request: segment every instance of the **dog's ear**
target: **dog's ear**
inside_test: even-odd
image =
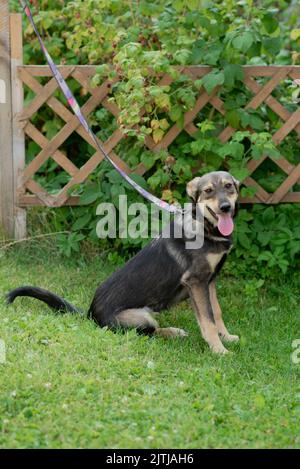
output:
[[[239,181],[232,176],[233,183],[236,189],[237,193],[239,193],[240,185],[241,185],[240,181]]]
[[[195,177],[194,179],[187,183],[186,190],[188,196],[196,202],[198,198],[200,189],[200,181],[201,177]]]

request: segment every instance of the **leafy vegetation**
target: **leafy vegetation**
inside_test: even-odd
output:
[[[18,299],[13,306],[7,307],[1,299],[0,339],[6,342],[6,363],[0,364],[1,381],[0,392],[0,448],[197,448],[201,447],[236,448],[298,448],[300,444],[299,433],[300,401],[300,365],[292,362],[293,340],[299,338],[299,274],[291,279],[278,281],[266,281],[264,285],[253,280],[221,276],[219,290],[220,299],[229,330],[241,336],[241,343],[228,346],[233,353],[225,357],[213,356],[201,338],[190,304],[184,303],[159,317],[160,325],[172,325],[183,328],[190,334],[186,339],[169,341],[157,338],[146,339],[133,333],[117,334],[97,327],[93,322],[76,315],[56,315],[40,302],[28,298]],[[0,271],[1,280],[0,297],[13,287],[23,284],[38,284],[62,294],[75,304],[87,310],[96,286],[115,270],[115,266],[98,258],[87,264],[81,256],[80,267],[72,259],[62,262],[57,252],[39,240],[30,245],[15,248],[1,258]]]
[[[127,138],[115,148],[116,152],[133,170],[142,163],[146,169],[144,176],[133,175],[138,182],[169,202],[185,201],[185,185],[195,172],[199,174],[227,167],[241,182],[249,174],[245,164],[251,159],[258,159],[263,155],[269,156],[252,176],[268,192],[274,192],[284,180],[285,175],[273,161],[282,154],[293,164],[300,164],[299,144],[293,131],[277,148],[271,141],[272,134],[281,126],[281,119],[265,104],[254,110],[244,108],[251,98],[251,93],[243,83],[243,71],[241,65],[300,64],[300,39],[299,6],[297,2],[281,0],[277,2],[244,0],[238,1],[180,0],[172,1],[162,0],[133,2],[78,0],[68,1],[46,0],[38,2],[32,0],[36,20],[48,49],[58,64],[97,64],[97,74],[91,79],[94,87],[108,79],[111,83],[111,95],[109,100],[117,104],[121,111],[117,121],[105,108],[97,108],[89,120],[97,136],[105,141],[119,124]],[[250,267],[265,276],[279,270],[285,272],[299,263],[300,246],[296,223],[300,208],[295,205],[272,207],[245,207],[238,221],[236,259],[242,259],[248,272]],[[62,209],[57,216],[61,229],[72,229],[72,237],[61,235],[59,243],[63,253],[68,255],[79,249],[80,242],[86,238],[97,243],[95,209],[100,200],[117,202],[117,196],[127,193],[129,201],[141,200],[107,163],[102,163],[86,183],[75,188],[73,192],[81,196],[82,208]],[[153,152],[145,146],[145,138],[150,137],[158,145],[175,122],[182,129],[184,113],[193,108],[201,86],[211,95],[216,86],[221,86],[220,97],[224,102],[224,116],[207,104],[197,115],[194,122],[198,130],[192,137],[183,130],[166,151]],[[37,175],[38,181],[52,193],[59,191],[69,178],[52,160],[43,165]],[[298,107],[300,90],[292,80],[285,80],[272,93],[291,113]],[[81,166],[93,152],[92,148],[74,134],[61,149],[69,155],[77,166]],[[47,107],[34,117],[34,123],[48,138],[52,138],[62,126],[62,122]],[[45,63],[37,41],[30,25],[24,21],[25,31],[24,59],[26,63]],[[195,80],[182,71],[182,67],[201,64],[212,66],[212,71],[201,79]],[[143,240],[116,240],[114,246],[124,255],[143,244]],[[236,130],[231,140],[222,145],[217,137],[228,123]],[[89,94],[73,79],[69,84],[82,105]],[[40,149],[34,142],[27,142],[27,157],[29,162]],[[170,85],[159,86],[159,77],[167,72],[173,79]],[[247,196],[255,194],[255,188],[242,188],[242,195]],[[29,91],[26,96],[27,103],[33,96]],[[266,78],[261,78],[258,83],[263,86]],[[18,2],[12,0],[12,7],[17,8]],[[112,245],[108,240],[103,246],[107,248]],[[292,190],[300,190],[296,184]]]

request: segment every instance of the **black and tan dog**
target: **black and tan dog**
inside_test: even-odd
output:
[[[187,186],[187,192],[193,202],[194,209],[200,205],[204,218],[204,243],[199,249],[187,249],[184,238],[175,238],[174,233],[174,225],[171,226],[171,236],[167,239],[161,236],[153,241],[97,288],[88,315],[101,326],[112,328],[135,328],[138,332],[169,337],[186,336],[185,331],[173,327],[160,328],[151,313],[167,309],[172,305],[190,296],[203,337],[215,353],[227,353],[220,338],[226,341],[238,341],[238,336],[229,334],[222,320],[222,313],[216,295],[215,277],[220,270],[232,245],[233,218],[236,213],[238,193],[238,183],[229,173],[220,171],[210,173],[192,180]],[[24,286],[11,291],[7,297],[9,304],[18,296],[27,296],[36,298],[46,303],[55,310],[77,312],[76,308],[66,301],[52,293],[37,287]]]

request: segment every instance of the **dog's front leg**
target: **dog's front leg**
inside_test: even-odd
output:
[[[202,335],[214,353],[224,354],[229,351],[222,345],[214,319],[212,307],[210,301],[209,288],[208,284],[200,282],[197,278],[193,277],[183,279],[183,282],[189,292],[193,305],[198,323],[200,327]]]
[[[239,337],[237,335],[233,335],[229,333],[223,321],[222,316],[222,311],[217,297],[216,286],[215,280],[212,280],[209,285],[209,291],[211,304],[213,311],[214,318],[215,322],[218,332],[225,341],[233,342],[239,340]]]

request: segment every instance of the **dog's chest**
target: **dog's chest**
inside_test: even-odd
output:
[[[218,265],[219,265],[223,258],[225,256],[229,253],[232,248],[232,245],[224,247],[219,245],[216,250],[212,250],[211,252],[207,252],[206,256],[206,260],[210,270],[213,274],[216,270]]]
[[[226,251],[220,251],[222,252],[214,253],[208,253],[206,257],[206,259],[212,273],[214,273],[217,266],[220,262],[223,257],[226,253]]]

